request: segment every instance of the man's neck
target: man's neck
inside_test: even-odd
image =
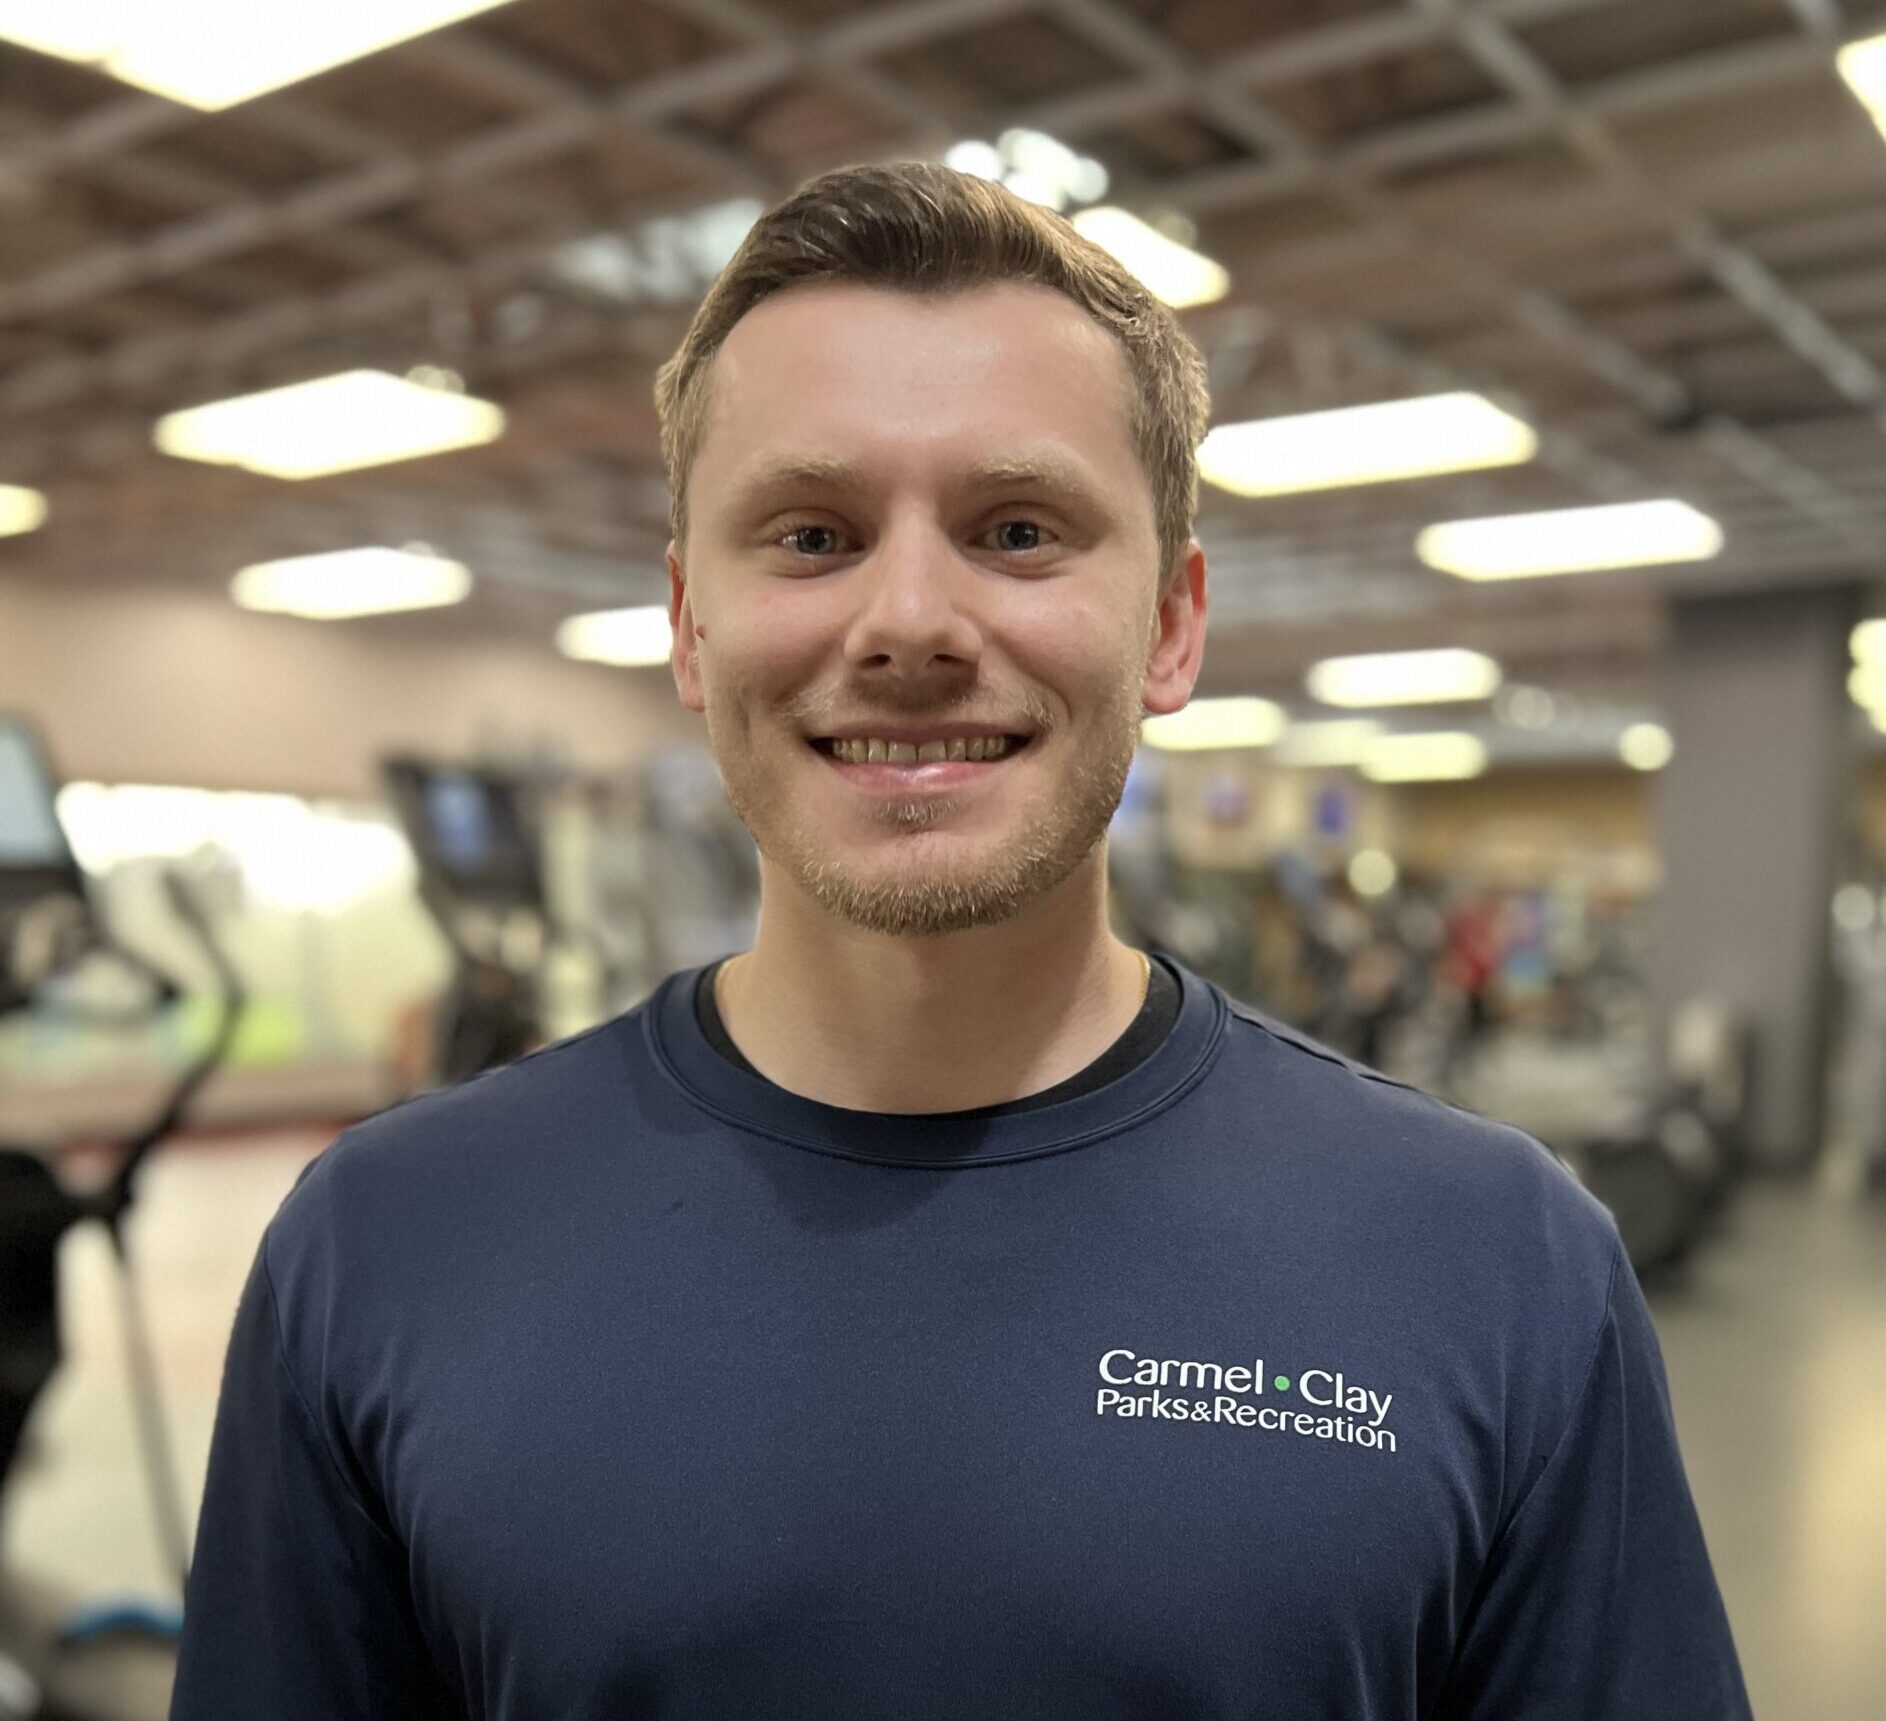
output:
[[[849,1109],[898,1114],[940,1113],[1008,1103],[1055,1086],[1096,1060],[1131,1025],[1145,997],[1146,963],[1107,929],[1104,846],[1068,879],[1007,922],[959,933],[910,938],[868,933],[835,921],[790,883],[767,870],[755,947],[723,968],[716,999],[727,1033],[756,1070],[791,1093]]]

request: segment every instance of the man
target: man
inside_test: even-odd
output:
[[[1694,1718],[1747,1714],[1736,1659],[1676,1450],[1654,1336],[1610,1221],[1537,1144],[1343,1063],[1108,932],[1104,840],[1144,713],[1184,706],[1204,648],[1206,564],[1189,534],[1206,403],[1200,362],[1169,313],[1058,219],[941,167],[905,166],[826,175],[761,219],[657,384],[673,499],[673,671],[764,858],[756,944],[726,965],[671,977],[636,1011],[502,1071],[353,1129],[305,1174],[268,1230],[235,1324],[191,1589],[175,1716],[209,1717],[1142,1718]]]

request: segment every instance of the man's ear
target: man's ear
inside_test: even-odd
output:
[[[671,539],[666,550],[666,565],[670,583],[669,614],[672,629],[671,664],[679,698],[685,709],[704,714],[705,700],[700,671],[698,640],[705,635],[695,622],[689,586],[678,558],[676,544]]]
[[[1207,573],[1204,552],[1196,539],[1190,539],[1182,553],[1183,566],[1168,580],[1152,624],[1149,659],[1142,697],[1146,712],[1162,715],[1178,711],[1188,703],[1202,667],[1207,617]]]

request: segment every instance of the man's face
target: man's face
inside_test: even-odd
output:
[[[1151,488],[1129,438],[1127,365],[1115,341],[1057,292],[1020,282],[928,299],[852,285],[818,284],[773,295],[739,321],[714,361],[709,422],[690,477],[688,542],[669,553],[677,685],[686,706],[703,712],[731,802],[765,856],[830,912],[863,929],[909,936],[1001,922],[1065,880],[1099,845],[1121,796],[1143,709],[1177,709],[1189,695],[1203,645],[1203,561],[1194,548],[1175,597],[1160,605]]]

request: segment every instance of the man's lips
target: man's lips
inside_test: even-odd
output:
[[[1029,737],[1012,736],[1004,738],[1003,752],[992,758],[892,759],[888,757],[858,759],[855,755],[860,749],[857,741],[844,744],[847,756],[840,756],[833,738],[821,738],[808,742],[830,768],[848,782],[864,790],[891,793],[909,793],[960,788],[991,779],[1027,748]],[[902,743],[914,752],[918,742]]]

